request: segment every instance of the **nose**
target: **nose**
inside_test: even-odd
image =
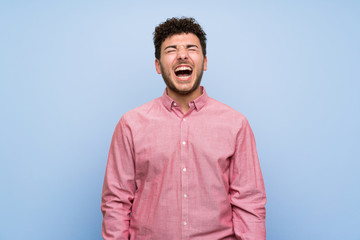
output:
[[[188,53],[186,49],[184,48],[180,48],[178,51],[177,56],[178,60],[181,60],[188,59]]]

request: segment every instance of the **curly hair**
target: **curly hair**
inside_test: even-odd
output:
[[[155,58],[160,59],[161,46],[165,39],[172,36],[176,34],[187,33],[193,33],[199,38],[202,50],[204,56],[206,56],[206,34],[203,30],[201,26],[198,24],[194,18],[188,18],[186,17],[178,18],[172,17],[174,18],[169,18],[164,22],[163,22],[156,27],[153,34],[153,38],[155,49]]]

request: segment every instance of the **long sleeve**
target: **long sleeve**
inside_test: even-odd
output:
[[[102,235],[105,240],[110,240],[119,239],[125,240],[129,239],[129,232],[130,214],[136,186],[134,176],[135,174],[133,156],[133,146],[130,128],[128,127],[123,118],[122,118],[117,125],[114,132],[110,148],[103,186],[101,209],[103,214]]]
[[[243,119],[241,128],[237,135],[236,149],[233,156],[232,156],[230,168],[230,193],[233,212],[233,221],[234,231],[237,239],[246,240],[265,240],[266,238],[265,218],[266,212],[265,208],[266,198],[264,184],[259,162],[257,154],[254,136],[247,119]]]

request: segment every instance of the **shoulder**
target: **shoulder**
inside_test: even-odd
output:
[[[159,111],[161,111],[162,105],[161,106],[160,96],[159,98],[153,99],[153,100],[133,109],[125,113],[121,118],[119,122],[119,124],[130,127],[140,125],[137,123],[144,123]]]
[[[247,119],[242,113],[235,109],[215,99],[209,97],[207,107],[208,111],[214,112],[220,117],[222,117],[231,121],[242,122],[247,122]]]
[[[242,133],[246,133],[250,128],[251,130],[248,120],[242,113],[226,104],[212,98],[209,98],[207,103],[204,108],[205,112],[207,114],[206,118],[208,123],[212,124],[212,126],[217,128],[229,136],[233,136],[235,140],[235,137]]]

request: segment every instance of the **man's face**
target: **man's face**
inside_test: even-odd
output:
[[[198,89],[199,89],[203,71],[207,70],[207,59],[203,54],[200,42],[197,36],[191,33],[177,34],[167,38],[161,45],[161,49],[160,60],[156,59],[155,64],[157,73],[161,74],[168,88],[168,92],[172,92],[176,94],[186,95],[191,93]]]

